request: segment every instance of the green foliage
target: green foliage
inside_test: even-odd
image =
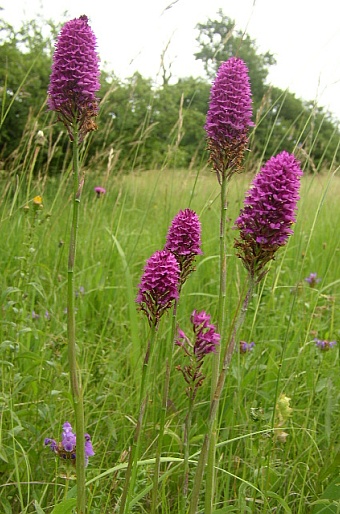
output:
[[[337,229],[340,218],[338,199],[340,189],[339,178],[321,175],[304,178],[295,233],[288,246],[277,257],[264,281],[255,293],[240,339],[256,342],[254,350],[247,355],[235,354],[228,376],[218,421],[219,433],[216,509],[222,512],[290,512],[306,514],[333,506],[338,500],[333,486],[339,470],[339,382],[338,365],[340,312],[339,307],[339,244]],[[217,178],[208,172],[167,171],[136,173],[128,176],[109,177],[88,169],[82,198],[76,281],[77,332],[86,394],[86,427],[92,437],[95,453],[87,469],[89,513],[113,512],[122,492],[126,466],[126,451],[130,443],[136,419],[140,371],[148,334],[145,319],[136,311],[132,313],[132,303],[146,258],[164,245],[167,228],[178,210],[189,205],[199,213],[202,224],[203,255],[183,290],[178,315],[179,326],[189,332],[189,316],[194,308],[208,310],[214,320],[218,283],[218,206],[215,200],[218,190]],[[42,445],[45,437],[59,437],[62,423],[72,415],[67,368],[66,317],[65,312],[67,269],[66,246],[68,231],[71,184],[67,176],[33,181],[25,210],[29,173],[23,177],[17,196],[13,198],[17,179],[11,176],[2,181],[1,231],[4,236],[0,251],[1,279],[1,309],[0,330],[1,390],[0,512],[15,514],[26,511],[47,512],[73,506],[74,480],[65,478],[63,467],[56,468],[54,454]],[[177,512],[181,478],[182,432],[187,406],[184,380],[175,365],[183,364],[180,352],[174,352],[170,386],[171,405],[167,414],[161,469],[160,512]],[[152,390],[142,445],[143,453],[138,470],[134,512],[148,512],[161,399],[160,389],[165,373],[162,357],[167,343],[170,317],[166,317],[159,331],[159,338],[151,366]],[[231,324],[242,289],[244,272],[233,251],[233,224],[251,177],[245,175],[231,179],[229,198],[227,320]],[[210,366],[208,360],[204,369],[207,378],[198,395],[190,437],[191,453],[190,467],[194,471],[208,409]],[[282,392],[290,399],[291,414],[284,427],[287,436],[284,443],[272,431],[273,415],[277,397]],[[328,352],[319,352],[313,341],[314,337],[336,339],[338,344]],[[304,279],[313,270],[323,279],[316,288],[310,288]],[[98,200],[92,188],[99,183],[106,187],[107,195]],[[44,206],[35,212],[31,199],[41,192]],[[41,317],[32,317],[32,310]]]
[[[0,146],[2,146],[2,157],[7,157],[17,148],[24,132],[28,120],[39,115],[44,107],[47,95],[47,86],[49,78],[51,64],[52,44],[58,28],[50,21],[44,21],[37,19],[24,23],[19,32],[15,32],[13,27],[3,21],[0,22],[1,41],[0,52],[0,75],[3,79],[4,86],[1,92]]]

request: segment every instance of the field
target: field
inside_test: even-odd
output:
[[[256,287],[237,340],[256,343],[245,355],[235,350],[226,378],[217,419],[216,488],[214,507],[216,513],[340,513],[339,461],[339,412],[340,240],[340,178],[328,171],[318,174],[304,174],[294,234],[277,255],[263,281]],[[180,209],[191,208],[198,214],[202,225],[202,255],[196,258],[196,270],[184,284],[177,310],[176,324],[190,334],[190,315],[194,309],[207,311],[216,320],[219,282],[219,186],[215,175],[207,169],[192,171],[167,169],[116,175],[87,169],[80,209],[78,242],[75,272],[77,357],[83,379],[86,430],[91,436],[95,453],[86,471],[88,512],[94,514],[115,513],[122,494],[129,450],[138,418],[140,382],[149,329],[145,316],[138,311],[135,299],[146,259],[163,247],[170,222]],[[67,287],[67,258],[71,218],[72,190],[70,171],[58,177],[34,177],[12,173],[1,177],[1,322],[0,513],[49,513],[64,499],[62,514],[74,508],[74,478],[44,445],[44,438],[59,438],[64,421],[75,424],[68,371],[66,311]],[[182,512],[183,454],[183,433],[188,404],[183,377],[175,367],[184,362],[180,347],[172,347],[170,311],[162,318],[150,359],[148,381],[150,391],[141,439],[141,449],[131,512],[149,513],[162,406],[162,393],[167,371],[165,363],[172,350],[169,390],[161,452],[157,513]],[[233,248],[234,224],[253,175],[249,172],[231,179],[228,194],[226,325],[230,328],[244,290],[246,274]],[[211,354],[204,359],[204,380],[195,400],[189,437],[189,495],[209,413]],[[338,342],[327,351],[318,348],[314,339]],[[311,287],[305,279],[315,272],[321,280]],[[106,194],[97,198],[95,186],[106,187]],[[200,499],[200,512],[204,512],[204,481]],[[42,198],[42,207],[32,201],[39,194]]]

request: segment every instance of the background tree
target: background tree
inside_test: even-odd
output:
[[[7,157],[18,145],[18,137],[21,137],[28,122],[38,115],[47,99],[47,88],[51,67],[52,44],[58,31],[58,27],[50,20],[43,21],[39,18],[24,23],[17,33],[11,25],[0,20],[0,74],[4,85],[1,92],[1,124],[0,143],[2,150],[2,156]]]
[[[196,28],[198,29],[199,33],[197,40],[200,46],[200,50],[194,54],[195,58],[202,61],[208,78],[211,80],[215,75],[221,63],[233,56],[242,58],[247,64],[252,87],[253,100],[256,108],[261,102],[266,89],[265,82],[268,75],[268,68],[276,63],[273,55],[269,52],[262,54],[258,52],[255,40],[251,39],[249,35],[239,30],[235,30],[235,21],[225,15],[221,9],[217,13],[218,18],[214,19],[209,19],[204,23],[199,23]]]

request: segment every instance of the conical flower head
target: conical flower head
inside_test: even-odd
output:
[[[97,115],[98,107],[95,93],[99,90],[99,60],[96,50],[96,38],[88,22],[88,18],[84,15],[66,23],[62,28],[57,40],[56,47],[53,57],[52,70],[48,92],[48,103],[49,109],[58,113],[59,119],[65,124],[72,140],[76,123],[81,139],[88,132],[97,128],[92,118]]]
[[[273,258],[276,251],[287,242],[288,238],[293,232],[291,226],[296,221],[295,216],[297,204],[299,197],[300,179],[302,172],[299,164],[294,155],[284,151],[269,159],[253,181],[252,185],[246,196],[243,208],[234,225],[240,230],[240,236],[235,242],[235,246],[239,251],[238,255],[243,261],[249,272],[254,276],[258,274],[265,264]]]
[[[182,285],[193,270],[193,263],[196,256],[202,254],[201,245],[201,225],[197,214],[191,209],[180,210],[174,218],[168,231],[166,239],[165,250],[167,250],[174,254],[180,266],[181,272],[181,283]]]
[[[164,312],[172,306],[175,300],[179,299],[179,292],[180,270],[179,265],[174,255],[170,252],[166,250],[156,252],[147,260],[142,278],[140,284],[136,302],[140,305],[140,309],[146,313],[150,325],[156,326]]]
[[[216,327],[212,324],[210,315],[203,311],[198,311],[194,310],[190,319],[193,327],[194,341],[192,342],[180,328],[178,334],[175,344],[181,347],[186,355],[189,359],[189,364],[182,366],[180,365],[176,368],[182,373],[184,378],[188,385],[186,392],[191,399],[195,398],[198,389],[202,384],[205,377],[201,371],[204,358],[208,353],[215,353],[220,342],[220,335],[216,331]]]
[[[241,58],[233,57],[221,64],[210,92],[210,100],[205,127],[207,135],[211,161],[219,179],[227,172],[238,171],[241,165],[241,161],[248,142],[248,130],[253,124],[251,120],[252,116],[252,107],[250,83],[247,66]]]

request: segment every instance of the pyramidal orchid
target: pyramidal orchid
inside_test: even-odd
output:
[[[227,255],[226,242],[227,220],[227,185],[234,173],[242,170],[242,163],[245,151],[248,145],[248,133],[252,124],[252,104],[250,83],[247,65],[241,58],[232,57],[220,65],[210,92],[209,108],[207,114],[205,126],[210,162],[215,172],[221,188],[220,194],[219,253],[219,290],[217,324],[219,331],[223,337],[225,326],[225,306],[227,277]],[[207,464],[206,497],[206,507],[211,513],[215,467],[215,453],[213,449],[209,454],[209,459]],[[210,400],[213,402],[218,381],[220,362],[220,351],[213,357]],[[196,510],[194,504],[197,500],[196,492],[202,479],[202,473],[203,467],[200,466],[195,482],[195,493],[192,498],[192,509]],[[217,422],[214,420],[215,425],[212,429],[209,442],[212,448],[216,447]],[[203,451],[201,457],[202,461],[206,459],[207,452]]]
[[[86,441],[88,448],[90,441],[84,431],[84,407],[83,390],[80,369],[77,359],[76,328],[75,315],[75,291],[74,280],[79,218],[79,208],[84,181],[84,176],[80,177],[79,162],[79,147],[86,134],[97,128],[94,120],[98,112],[98,101],[95,94],[99,89],[99,60],[96,50],[96,38],[88,22],[87,16],[83,15],[64,24],[58,36],[52,62],[52,69],[48,91],[48,106],[50,110],[56,112],[59,120],[65,125],[72,143],[73,185],[73,198],[71,228],[67,269],[67,322],[68,356],[71,389],[76,423],[76,437],[78,441]],[[83,452],[79,452],[76,461],[77,493],[77,512],[81,513],[86,511],[86,483],[85,478],[86,456]]]
[[[216,326],[211,323],[211,316],[204,311],[199,312],[194,310],[190,318],[194,334],[193,341],[180,329],[178,331],[178,336],[174,344],[183,348],[185,354],[189,357],[190,363],[183,367],[179,365],[177,369],[182,372],[184,378],[188,385],[187,392],[188,396],[193,399],[197,393],[198,387],[202,385],[204,378],[200,370],[205,356],[210,353],[215,353],[217,348],[220,343],[220,335],[216,330]]]
[[[166,250],[157,251],[147,260],[141,280],[136,300],[139,305],[141,310],[146,314],[150,325],[158,325],[159,320],[166,310],[170,309],[174,302],[179,296],[180,268],[175,256],[170,252]]]
[[[95,93],[100,89],[99,78],[99,60],[96,50],[96,38],[88,22],[87,16],[83,15],[64,24],[58,37],[53,57],[52,70],[48,92],[48,106],[50,110],[55,111],[58,115],[58,119],[64,123],[72,141],[74,137],[75,128],[79,131],[80,141],[89,132],[97,128],[93,118],[98,114],[98,100]]]
[[[201,225],[197,214],[192,210],[188,208],[180,211],[174,218],[169,228],[166,239],[165,249],[171,252],[176,258],[179,264],[181,273],[180,278],[181,286],[185,282],[188,276],[194,269],[193,264],[196,256],[202,254],[201,245]]]
[[[189,449],[190,433],[194,403],[199,388],[203,383],[205,377],[201,370],[205,356],[211,353],[215,353],[220,343],[220,335],[216,330],[216,326],[212,324],[210,315],[203,311],[198,311],[194,310],[190,318],[192,325],[193,333],[193,337],[189,338],[180,328],[178,334],[175,344],[181,347],[185,356],[188,361],[186,365],[178,365],[177,370],[181,372],[187,385],[186,392],[188,399],[188,406],[184,426],[184,434],[183,438],[184,452],[184,464],[183,469],[184,473],[182,489],[182,504],[184,513],[186,500],[188,492],[189,470]]]
[[[254,179],[244,201],[244,206],[235,222],[235,228],[239,228],[240,234],[234,245],[238,252],[237,254],[241,259],[252,277],[260,279],[263,275],[261,271],[268,262],[273,259],[278,248],[286,244],[289,237],[293,232],[291,227],[296,220],[295,216],[297,204],[299,197],[300,179],[302,172],[299,164],[294,155],[284,151],[269,159]]]
[[[221,64],[211,89],[209,107],[206,120],[205,128],[207,135],[210,158],[220,183],[224,176],[240,169],[243,156],[248,143],[248,130],[252,125],[252,105],[250,83],[247,66],[241,58],[232,57]]]

